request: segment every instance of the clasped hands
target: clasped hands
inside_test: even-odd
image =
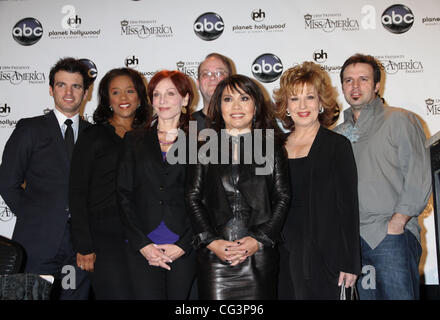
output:
[[[172,270],[168,263],[171,263],[182,256],[186,252],[178,246],[173,244],[166,244],[158,245],[154,244],[150,244],[140,249],[141,254],[148,260],[149,265],[161,267],[167,270]]]
[[[210,250],[220,259],[228,263],[232,266],[236,266],[246,260],[246,258],[253,255],[259,248],[258,241],[250,236],[248,236],[241,239],[235,241],[219,240],[214,240],[206,247]]]

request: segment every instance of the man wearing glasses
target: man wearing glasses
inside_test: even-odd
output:
[[[212,96],[219,82],[225,78],[233,74],[232,65],[228,58],[218,53],[210,53],[198,67],[198,76],[197,85],[203,100],[203,108],[192,115],[193,119],[197,121],[197,130],[200,131],[206,127],[206,116],[208,113],[209,104]]]

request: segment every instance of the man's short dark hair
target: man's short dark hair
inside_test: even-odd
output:
[[[378,62],[377,61],[373,56],[369,55],[365,55],[357,53],[346,60],[343,65],[340,72],[340,79],[342,84],[343,82],[343,75],[344,71],[349,65],[358,63],[362,63],[369,64],[373,69],[373,76],[374,84],[376,84],[380,82],[381,78],[381,70]]]
[[[231,63],[230,59],[225,56],[218,53],[209,53],[205,58],[203,62],[199,64],[198,69],[198,78],[200,78],[201,66],[205,60],[206,60],[209,58],[214,57],[222,61],[223,63],[226,67],[228,72],[228,76],[232,75],[233,73],[232,63]]]
[[[71,57],[67,57],[61,59],[51,68],[49,76],[49,85],[53,88],[54,84],[54,80],[55,74],[59,71],[65,71],[71,73],[81,73],[83,80],[83,86],[84,90],[88,89],[91,83],[91,80],[88,74],[88,67],[83,63],[79,60]]]

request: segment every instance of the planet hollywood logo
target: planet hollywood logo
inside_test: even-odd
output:
[[[9,103],[5,102],[0,102],[0,128],[14,128],[18,120],[14,120],[9,118],[9,117],[11,113],[12,107]]]
[[[279,57],[273,54],[269,53],[265,53],[257,57],[254,61],[251,67],[251,71],[255,78],[264,83],[268,83],[272,82],[276,80],[281,76],[283,69],[283,65]]]
[[[253,11],[252,9],[251,16],[252,20],[254,20],[256,22],[260,22],[264,20],[266,16],[266,13],[261,9],[254,9]]]
[[[29,46],[34,44],[38,42],[41,38],[43,34],[43,28],[41,24],[37,19],[30,17],[21,20],[17,22],[14,26],[12,30],[12,35],[15,41],[24,46]]]
[[[405,33],[411,28],[414,22],[414,16],[411,10],[407,6],[398,4],[388,7],[383,13],[381,19],[383,27],[390,32],[397,34]]]
[[[439,98],[433,99],[434,98],[429,98],[425,100],[427,115],[440,115],[440,100]]]
[[[394,56],[374,56],[379,61],[381,69],[385,71],[387,74],[392,75],[396,74],[400,72],[411,73],[420,73],[424,71],[423,65],[422,61],[414,59],[406,59],[404,55],[398,55]]]
[[[79,26],[80,26],[82,22],[82,18],[81,17],[77,15],[75,7],[71,5],[66,5],[62,7],[61,12],[62,13],[67,14],[62,18],[61,25],[63,29],[75,29]]]
[[[259,33],[266,32],[282,32],[286,29],[287,23],[277,23],[273,24],[259,23],[265,20],[266,16],[266,12],[261,9],[253,9],[250,15],[251,19],[257,23],[243,24],[237,24],[232,26],[232,31],[237,34]]]
[[[198,67],[200,63],[199,61],[186,62],[182,61],[178,61],[177,63],[176,61],[176,66],[177,70],[195,79],[199,78],[198,77]]]
[[[0,103],[0,117],[6,117],[11,113],[11,109],[10,105],[7,104],[9,103]]]
[[[78,28],[84,24],[84,20],[81,16],[77,14],[75,7],[71,5],[66,5],[61,8],[61,13],[65,15],[61,18],[61,25],[62,29],[53,29],[49,31],[48,35],[50,39],[84,39],[91,38],[95,39],[101,36],[101,29],[82,29]]]
[[[195,21],[193,25],[193,29],[196,35],[203,40],[207,41],[211,41],[216,39],[220,37],[224,30],[225,26],[222,17],[216,13],[212,12],[207,12],[199,16]]]
[[[173,37],[173,31],[171,25],[158,24],[156,20],[125,20],[120,21],[121,29],[121,36],[130,36],[137,37],[143,39],[149,38],[150,36],[154,36],[160,38]]]
[[[127,68],[131,68],[135,69],[139,64],[139,58],[134,55],[125,57],[124,64]]]
[[[336,30],[347,31],[359,31],[359,24],[358,20],[350,17],[342,17],[342,14],[338,13],[331,14],[329,13],[324,13],[322,14],[308,14],[304,15],[305,29],[318,30],[322,30],[325,32],[332,32]]]
[[[86,67],[88,68],[88,75],[92,83],[94,82],[96,78],[98,73],[97,68],[94,62],[88,59],[84,58],[78,60],[87,66]]]
[[[422,20],[422,24],[429,26],[431,26],[440,25],[440,17],[424,17]]]
[[[45,74],[34,69],[33,72],[30,66],[0,66],[0,81],[7,81],[11,84],[16,85],[22,84],[24,82],[30,84],[44,84],[46,79]]]
[[[328,56],[327,52],[326,52],[322,49],[318,49],[313,52],[313,60],[318,63],[322,63],[326,61]]]

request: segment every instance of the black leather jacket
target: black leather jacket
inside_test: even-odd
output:
[[[254,163],[250,164],[239,164],[239,176],[237,188],[251,210],[250,216],[247,220],[248,224],[248,235],[253,237],[265,245],[273,247],[281,238],[281,232],[290,202],[290,186],[287,157],[285,150],[281,145],[274,144],[273,169],[271,173],[266,175],[257,175],[255,169],[260,166]],[[222,180],[229,179],[232,173],[231,164],[196,164],[189,166],[185,191],[185,197],[187,209],[195,234],[195,238],[193,243],[196,247],[205,246],[215,239],[224,239],[222,231],[226,223],[234,217]]]

